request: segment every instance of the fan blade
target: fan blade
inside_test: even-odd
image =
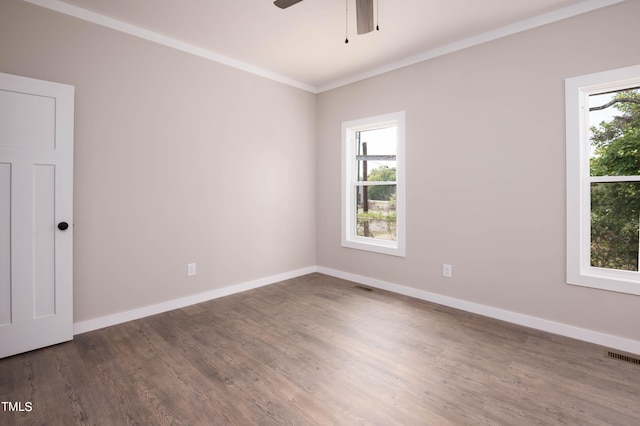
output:
[[[357,29],[357,34],[365,34],[374,30],[374,15],[373,0],[356,0]]]
[[[282,9],[285,9],[303,0],[277,0],[273,2],[276,6]]]

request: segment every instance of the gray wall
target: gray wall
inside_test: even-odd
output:
[[[564,78],[640,63],[640,26],[636,23],[640,12],[640,2],[631,1],[487,43],[324,93],[318,96],[318,265],[488,306],[640,341],[640,297],[565,285],[565,130]],[[405,259],[340,248],[340,122],[405,109],[407,124],[407,254]],[[453,279],[442,278],[442,263],[453,264]]]
[[[0,71],[75,85],[76,89],[75,220],[75,322],[88,320],[315,265],[375,278],[429,292],[639,341],[640,297],[565,285],[565,163],[564,80],[568,77],[640,63],[639,36],[640,2],[631,1],[488,43],[316,95],[16,0],[1,0],[0,5]],[[408,192],[407,255],[405,259],[340,248],[340,122],[400,110],[407,111]],[[454,278],[441,278],[441,264],[452,263]],[[198,262],[198,276],[186,278],[186,263]]]
[[[315,95],[140,39],[15,0],[0,1],[0,72],[9,73],[74,85],[76,96],[75,126],[74,233],[74,321],[79,322],[315,265],[315,173],[316,102]],[[187,262],[197,262],[198,270],[196,277],[186,277]]]

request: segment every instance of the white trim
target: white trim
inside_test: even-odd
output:
[[[354,185],[365,187],[363,186],[378,186],[393,185],[397,185],[397,181],[361,181],[357,182],[354,182]]]
[[[628,182],[636,182],[640,181],[640,176],[592,176],[590,178],[590,182],[595,183],[603,182],[605,183]]]
[[[405,257],[406,213],[406,182],[405,178],[406,116],[405,111],[391,113],[354,120],[342,123],[342,153],[341,188],[341,243],[343,247],[362,250],[401,257]],[[355,236],[354,223],[355,213],[354,209],[355,203],[353,188],[355,184],[360,185],[355,176],[354,140],[356,132],[366,130],[381,129],[392,126],[397,128],[396,151],[396,240],[392,241]],[[384,182],[385,185],[391,182]]]
[[[429,50],[379,67],[332,82],[317,87],[317,92],[320,93],[392,71],[482,44],[532,29],[576,16],[625,1],[626,0],[587,0],[580,3],[528,19],[490,31]]]
[[[628,339],[544,319],[497,308],[425,291],[355,274],[324,267],[317,267],[317,272],[372,287],[454,308],[488,317],[497,319],[551,333],[635,354],[640,354],[640,341]]]
[[[640,341],[628,339],[531,316],[450,297],[372,278],[320,266],[308,267],[207,292],[103,317],[75,323],[74,328],[75,335],[111,326],[180,308],[261,287],[316,272],[376,288],[462,310],[547,332],[623,351],[640,355]]]
[[[98,318],[74,323],[74,335],[80,334],[91,331],[158,314],[185,307],[230,295],[261,287],[316,272],[317,268],[312,266],[263,278],[225,287],[210,291],[164,302]]]
[[[24,1],[80,19],[134,36],[219,63],[275,81],[313,93],[317,93],[316,87],[281,75],[270,71],[194,45],[115,19],[57,0],[24,0]]]
[[[318,86],[310,85],[252,65],[209,50],[192,45],[94,12],[56,0],[23,0],[30,3],[90,22],[173,48],[247,72],[316,94],[331,90],[343,86],[458,51],[545,25],[593,11],[619,3],[626,0],[586,0],[582,2],[471,37],[444,45],[364,72]]]
[[[573,77],[565,79],[566,154],[566,280],[568,284],[636,295],[640,295],[640,273],[636,271],[621,271],[591,266],[589,247],[590,243],[590,182],[604,182],[637,181],[638,177],[605,176],[591,177],[589,169],[589,143],[587,131],[589,120],[589,96],[601,92],[619,90],[640,85],[640,65]]]

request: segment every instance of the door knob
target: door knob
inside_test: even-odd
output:
[[[57,226],[59,230],[63,231],[67,229],[68,229],[69,226],[67,222],[60,222]]]

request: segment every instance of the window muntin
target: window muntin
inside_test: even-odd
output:
[[[640,253],[640,105],[628,101],[629,97],[640,100],[640,66],[621,69],[567,79],[566,84],[567,148],[567,283],[640,295],[640,273],[638,269],[638,257]]]
[[[343,199],[342,246],[355,248],[393,255],[404,256],[404,162],[402,154],[404,146],[404,113],[396,113],[343,123]]]

